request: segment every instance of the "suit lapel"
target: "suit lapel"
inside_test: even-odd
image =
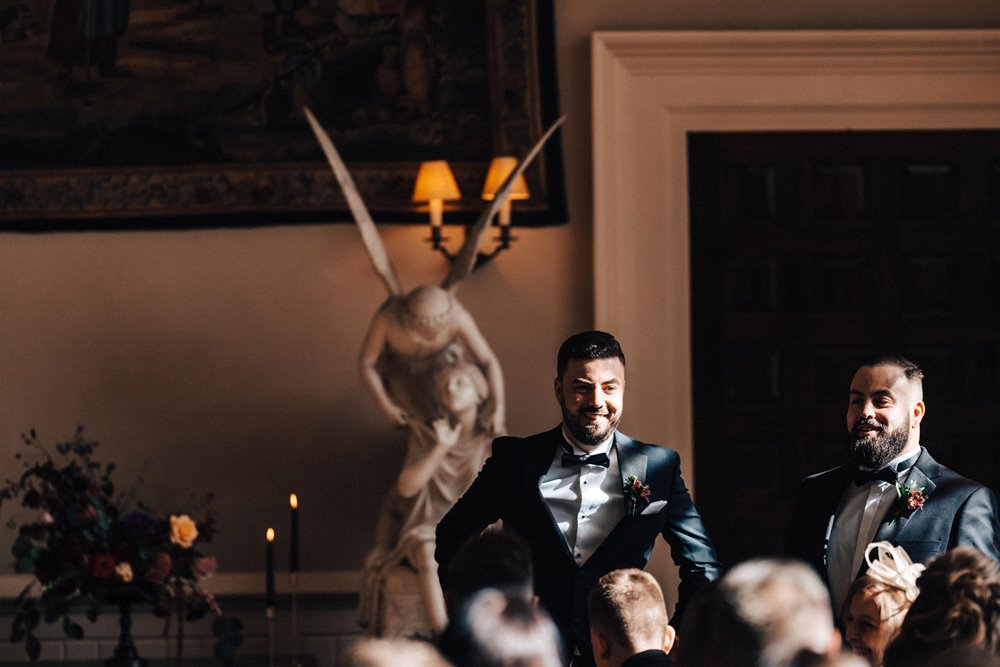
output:
[[[532,515],[537,517],[543,533],[550,535],[558,545],[565,557],[575,564],[571,550],[565,538],[542,495],[539,486],[540,478],[545,475],[554,460],[556,449],[560,447],[563,440],[561,425],[541,435],[538,442],[528,448],[528,453],[522,471],[522,483],[526,497],[534,499],[531,504],[535,506]]]
[[[930,498],[936,486],[929,475],[937,476],[937,464],[924,449],[907,477],[905,485],[910,488],[917,488],[921,489],[925,498]],[[900,498],[891,506],[873,540],[878,541],[886,540],[895,543],[900,532],[920,509],[912,512],[899,512],[901,500]]]
[[[821,567],[821,572],[826,576],[828,560],[829,543],[835,519],[848,484],[853,484],[851,479],[849,466],[842,466],[835,469],[814,489],[809,492],[814,496],[809,500],[813,504],[817,525],[823,527],[823,540],[818,553],[819,558],[814,564]]]
[[[637,446],[633,440],[618,431],[615,435],[615,443],[621,480],[623,488],[629,477],[634,476],[645,484],[647,475],[647,456],[639,452]],[[632,516],[634,500],[628,492],[623,494],[625,505],[625,516]]]

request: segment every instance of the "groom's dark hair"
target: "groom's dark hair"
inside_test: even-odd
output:
[[[613,335],[602,331],[586,331],[574,335],[565,340],[559,350],[557,357],[557,377],[562,378],[570,360],[586,360],[616,358],[625,366],[625,356],[618,342]]]

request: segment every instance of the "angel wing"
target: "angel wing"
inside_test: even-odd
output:
[[[305,115],[342,189],[345,198],[350,208],[372,263],[391,296],[402,297],[403,293],[396,275],[374,223],[346,166],[328,135],[307,107],[302,107]]]
[[[456,257],[442,287],[452,292],[456,290],[460,282],[472,272],[478,249],[493,217],[507,199],[512,185],[536,156],[548,139],[561,125],[567,119],[565,114],[555,121],[532,148],[520,161],[498,190],[492,202],[468,231],[463,245]]]

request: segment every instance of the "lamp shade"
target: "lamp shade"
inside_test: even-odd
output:
[[[455,200],[461,198],[461,194],[447,161],[439,160],[421,162],[412,197],[413,202],[422,202],[434,200]]]
[[[481,196],[485,200],[493,200],[496,192],[517,166],[518,162],[516,158],[511,156],[499,156],[492,160],[487,174]],[[530,198],[530,192],[522,173],[514,182],[509,193],[508,200],[524,200]]]

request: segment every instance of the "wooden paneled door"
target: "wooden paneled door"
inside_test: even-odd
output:
[[[1000,479],[1000,325],[1000,131],[924,132],[711,133],[689,135],[691,226],[693,389],[697,501],[727,566],[751,556],[784,553],[784,534],[798,482],[804,476],[839,464],[843,459],[848,386],[861,355],[872,350],[900,351],[924,367],[926,412],[921,439],[939,461],[996,489]]]

